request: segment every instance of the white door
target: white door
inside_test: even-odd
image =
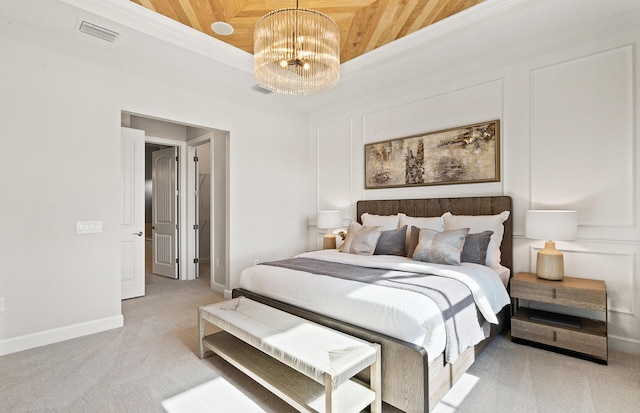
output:
[[[178,203],[177,180],[177,146],[152,152],[152,247],[152,273],[172,278],[178,278],[177,252],[178,248]]]
[[[126,128],[121,128],[121,170],[122,196],[121,219],[121,298],[126,299],[145,295],[145,272],[144,265],[145,261],[144,210],[145,195],[144,191],[145,131]]]

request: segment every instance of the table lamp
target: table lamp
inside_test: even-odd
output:
[[[563,254],[555,248],[555,241],[568,241],[576,239],[577,231],[577,212],[566,210],[527,210],[525,218],[525,233],[526,238],[546,240],[544,249],[540,250],[537,255],[536,274],[539,278],[550,280],[561,280],[564,276],[564,271]]]
[[[323,236],[323,249],[336,249],[336,235],[332,233],[332,230],[342,227],[342,215],[341,211],[328,211],[317,211],[317,227],[320,229],[327,229],[327,233]]]

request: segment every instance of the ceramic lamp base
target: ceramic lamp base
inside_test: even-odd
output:
[[[325,234],[323,238],[323,249],[336,249],[336,236],[333,234]]]
[[[540,250],[537,255],[536,274],[539,278],[549,280],[562,280],[564,276],[564,266],[562,253],[555,248],[555,243],[549,240],[545,245],[544,249]]]

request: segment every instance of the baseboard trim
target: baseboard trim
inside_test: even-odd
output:
[[[225,290],[225,286],[226,285],[213,282],[210,284],[210,288],[214,291],[224,294]]]
[[[640,355],[640,340],[612,335],[608,335],[608,346],[611,351],[611,349],[627,353]]]
[[[119,315],[110,317],[53,329],[35,333],[28,334],[7,339],[0,340],[0,356],[59,342],[74,338],[122,327],[123,325],[123,315]]]

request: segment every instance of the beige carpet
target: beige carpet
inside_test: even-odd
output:
[[[206,275],[200,279],[186,282],[173,280],[151,275],[147,276],[147,296],[122,302],[125,324],[123,328],[0,357],[0,412],[141,412],[195,413],[294,412],[290,407],[216,356],[203,360],[198,359],[197,307],[221,300],[221,295],[210,291]],[[640,404],[640,357],[611,351],[610,365],[606,366],[513,343],[507,335],[497,337],[435,411],[440,412],[638,412]]]

